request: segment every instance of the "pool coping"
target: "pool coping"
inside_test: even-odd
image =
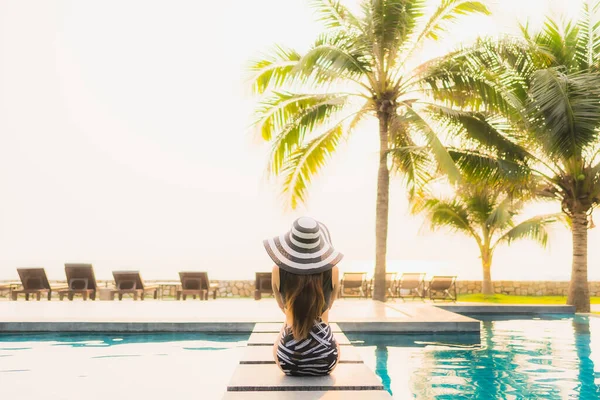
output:
[[[532,315],[539,314],[575,314],[575,306],[565,305],[547,305],[525,304],[498,304],[476,303],[471,304],[461,303],[456,304],[436,304],[436,307],[452,312],[462,314],[528,314]]]
[[[0,322],[0,333],[15,333],[72,332],[116,332],[120,333],[201,332],[244,333],[252,332],[256,322]],[[470,332],[478,333],[480,329],[480,324],[478,320],[461,322],[344,322],[337,322],[343,332],[384,333],[437,333]]]
[[[241,301],[237,302],[160,302],[132,302],[53,302],[12,302],[0,305],[0,332],[187,332],[222,332],[247,333],[253,330],[255,323],[283,324],[284,316],[274,302]],[[335,315],[329,322],[336,322],[346,331],[402,333],[439,332],[479,332],[480,321],[430,305],[420,303],[410,304],[344,300],[335,303]]]
[[[252,331],[256,323],[282,324],[281,316],[270,308],[270,304],[251,304],[255,307],[252,313],[258,318],[249,318],[234,307],[236,312],[219,314],[221,305],[216,303],[204,304],[203,307],[212,306],[213,314],[203,315],[195,309],[201,304],[177,305],[170,307],[161,304],[160,312],[153,312],[154,305],[130,304],[130,309],[123,313],[123,305],[115,306],[114,310],[99,304],[88,305],[84,304],[21,304],[16,308],[11,305],[4,315],[0,314],[0,333],[81,332],[120,332],[124,333],[199,332],[247,333]],[[575,307],[563,305],[504,305],[481,303],[447,303],[423,304],[349,302],[339,306],[341,312],[330,322],[336,322],[344,332],[415,334],[422,333],[475,333],[480,331],[480,321],[469,317],[468,314],[518,314],[522,315],[551,314],[574,314]],[[171,310],[178,311],[187,306],[179,316],[171,314]],[[59,310],[55,313],[45,313],[49,310]],[[94,312],[87,314],[90,307]]]

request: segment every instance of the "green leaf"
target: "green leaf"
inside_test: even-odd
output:
[[[255,93],[260,94],[264,93],[270,88],[277,88],[287,84],[291,84],[298,78],[296,72],[297,72],[296,65],[301,58],[300,54],[294,50],[285,48],[281,46],[275,46],[271,53],[265,56],[265,58],[252,61],[249,66],[249,70],[253,73],[252,84],[252,88]]]
[[[450,182],[454,183],[460,181],[461,175],[453,160],[433,129],[432,129],[428,123],[420,114],[408,106],[404,118],[423,134],[426,141],[441,169],[449,178]]]
[[[300,95],[275,93],[276,99],[273,104],[278,105],[283,100],[285,106],[276,108],[272,113],[266,112],[261,126],[264,139],[272,142],[271,162],[269,169],[271,173],[278,174],[286,159],[291,156],[297,147],[301,146],[306,136],[317,128],[330,122],[334,116],[345,108],[347,100],[347,96],[335,94],[327,95],[313,95],[309,97]],[[298,102],[289,101],[296,98]]]
[[[493,247],[503,242],[510,244],[515,241],[521,239],[529,239],[539,243],[544,247],[547,245],[548,235],[547,226],[563,219],[565,217],[561,214],[551,214],[547,215],[543,215],[534,217],[520,223],[504,234],[497,240]]]
[[[598,128],[600,124],[600,75],[596,73],[582,73],[568,75],[554,68],[537,71],[533,78],[530,91],[531,101],[529,108],[532,118],[539,121],[538,128],[534,133],[536,137],[545,147],[551,157],[557,157],[564,159],[581,156],[585,148],[598,140]]]
[[[299,203],[305,202],[307,198],[309,185],[313,176],[317,174],[337,148],[344,132],[341,125],[337,125],[321,135],[310,141],[306,145],[296,148],[289,158],[287,158],[281,172],[284,179],[283,189],[282,193],[287,197],[286,203],[293,209],[297,207]]]

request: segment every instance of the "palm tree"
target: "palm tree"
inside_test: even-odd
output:
[[[415,144],[415,135],[420,134],[439,163],[453,176],[455,166],[429,124],[423,110],[421,88],[426,76],[428,62],[418,64],[415,53],[429,42],[437,40],[458,17],[473,13],[489,14],[488,9],[479,1],[443,0],[430,16],[424,14],[427,0],[363,0],[359,13],[355,14],[337,0],[320,0],[312,3],[325,28],[305,54],[277,45],[271,53],[251,64],[253,91],[262,97],[255,124],[263,139],[272,145],[268,171],[281,177],[287,204],[293,208],[306,200],[308,184],[343,141],[349,137],[364,117],[376,117],[379,123],[379,165],[377,182],[375,280],[374,299],[385,301],[385,282],[390,175],[388,150],[395,145],[407,149]],[[431,158],[406,151],[399,157],[401,170],[410,186],[424,177],[423,166]]]
[[[452,99],[454,106],[460,106],[461,110],[444,107],[435,108],[441,119],[451,124],[473,147],[466,146],[453,152],[453,157],[461,167],[499,175],[509,172],[527,176],[537,184],[534,195],[558,201],[571,226],[573,246],[572,271],[567,303],[575,306],[578,312],[590,312],[590,303],[587,276],[587,236],[593,210],[600,202],[600,146],[598,134],[600,125],[600,23],[597,17],[600,1],[591,6],[586,2],[579,20],[560,23],[549,18],[537,32],[523,25],[521,37],[499,40],[483,40],[474,47],[457,54],[453,62],[442,62],[432,68],[429,81],[433,94],[439,98]]]
[[[491,271],[494,252],[500,244],[510,244],[516,240],[528,238],[546,246],[548,238],[547,225],[554,222],[559,218],[561,214],[547,215],[542,215],[531,218],[517,224],[514,219],[522,209],[524,201],[515,198],[504,190],[494,186],[472,182],[471,184],[464,184],[459,186],[450,199],[424,192],[413,201],[413,212],[424,213],[428,218],[432,229],[440,227],[447,227],[472,237],[478,245],[483,270],[482,293],[486,295],[493,294]]]

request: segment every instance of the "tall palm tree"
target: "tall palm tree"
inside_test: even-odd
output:
[[[428,218],[432,229],[440,227],[448,227],[456,231],[466,234],[475,240],[479,249],[483,273],[482,293],[488,295],[493,294],[491,271],[494,252],[500,244],[510,244],[517,240],[527,238],[546,246],[548,238],[547,225],[554,222],[559,218],[560,214],[536,216],[516,224],[515,218],[522,209],[525,201],[517,199],[512,195],[497,187],[473,182],[458,187],[452,197],[448,198],[433,195],[429,192],[424,192],[413,201],[413,212],[424,213]]]
[[[600,1],[593,4],[584,3],[580,19],[561,23],[549,18],[537,32],[523,25],[521,37],[499,40],[483,40],[476,46],[457,54],[453,62],[442,62],[432,68],[430,83],[434,96],[455,100],[454,104],[462,107],[462,111],[441,107],[436,108],[441,118],[451,122],[475,146],[467,150],[462,149],[454,153],[454,159],[463,167],[504,174],[507,165],[516,166],[511,172],[523,173],[538,183],[535,193],[540,196],[558,201],[571,226],[573,245],[572,273],[567,303],[575,306],[578,312],[589,312],[590,306],[587,272],[587,236],[593,210],[600,202],[600,144],[598,135],[600,126],[600,22],[597,15],[600,10]]]
[[[415,53],[429,42],[437,40],[458,17],[473,13],[489,14],[488,10],[480,1],[442,0],[432,14],[424,15],[427,0],[363,0],[359,13],[354,13],[335,0],[321,0],[312,2],[320,21],[324,23],[324,30],[305,54],[278,45],[263,58],[252,63],[250,69],[253,74],[252,86],[255,93],[262,96],[255,124],[263,139],[273,144],[268,169],[270,173],[281,176],[288,205],[294,208],[306,199],[309,181],[324,165],[343,140],[347,139],[365,117],[376,117],[379,123],[379,165],[377,182],[375,280],[374,299],[385,301],[385,282],[390,173],[388,151],[393,145],[407,149],[414,145],[416,133],[420,134],[439,163],[453,176],[455,166],[429,124],[424,112],[421,88],[426,76],[428,62],[419,62]],[[410,185],[424,178],[423,165],[432,157],[406,152],[396,156],[402,161],[397,163]]]

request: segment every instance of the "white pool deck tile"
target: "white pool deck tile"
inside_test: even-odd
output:
[[[279,333],[267,332],[257,332],[253,331],[248,340],[247,346],[272,346],[275,342],[279,336]],[[348,338],[342,333],[338,332],[339,333],[334,333],[334,336],[339,345],[349,345],[351,344]]]
[[[392,399],[391,395],[386,391],[382,390],[372,391],[345,391],[338,390],[329,392],[319,391],[304,391],[272,392],[227,392],[222,400],[311,400],[387,400]]]
[[[332,373],[326,376],[296,377],[285,376],[275,364],[267,364],[249,365],[241,364],[237,366],[227,388],[228,391],[318,391],[345,390],[384,390],[380,379],[367,367],[363,364],[343,364],[339,363]]]
[[[250,299],[219,299],[206,301],[193,300],[183,301],[81,301],[0,301],[0,331],[118,331],[122,332],[159,331],[251,331],[255,323],[283,323],[283,314],[273,299],[254,300]],[[416,302],[391,302],[385,303],[369,300],[341,299],[336,301],[330,313],[330,322],[336,322],[344,332],[360,331],[383,332],[408,332],[479,331],[479,322],[470,318],[444,310],[428,303]]]
[[[242,353],[240,360],[240,364],[275,364],[273,353],[272,344],[269,346],[247,346]],[[359,351],[352,346],[345,346],[340,349],[340,363],[363,363],[363,361]]]

